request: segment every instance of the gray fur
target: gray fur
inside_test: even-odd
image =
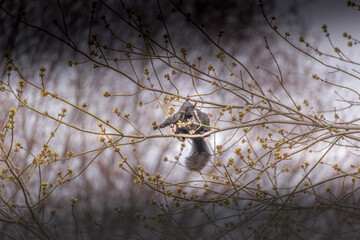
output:
[[[175,125],[175,134],[190,134],[190,131],[196,131],[192,134],[201,134],[210,131],[209,124],[210,124],[210,120],[207,114],[202,112],[193,105],[189,101],[185,101],[177,112],[172,116],[168,118],[162,123],[157,128],[163,128],[173,124]],[[204,139],[199,137],[200,138],[191,138],[192,142],[192,146],[191,150],[190,155],[186,157],[185,165],[189,170],[194,171],[199,171],[206,165],[209,160],[211,155],[207,145]],[[189,124],[184,127],[180,127],[176,124],[180,121],[186,123],[190,120],[198,124],[193,124]],[[199,127],[199,123],[200,124],[207,125]],[[184,139],[180,139],[178,140],[184,141]]]

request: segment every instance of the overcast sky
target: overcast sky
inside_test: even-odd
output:
[[[302,9],[304,16],[309,17],[313,28],[321,31],[321,26],[326,23],[330,32],[334,32],[334,38],[337,33],[338,34],[342,35],[343,32],[347,32],[354,36],[354,37],[359,36],[359,30],[358,25],[360,21],[360,13],[357,9],[357,7],[347,7],[346,0],[317,0],[312,3],[307,5],[299,6],[300,9]]]

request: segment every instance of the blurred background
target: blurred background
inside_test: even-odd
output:
[[[175,138],[169,136],[171,130],[152,131],[153,120],[160,124],[167,116],[170,104],[177,110],[186,97],[197,101],[197,107],[209,115],[213,127],[221,128],[235,126],[232,116],[238,117],[239,109],[223,108],[229,105],[246,106],[242,96],[254,100],[249,83],[254,78],[268,96],[294,109],[301,104],[304,114],[320,116],[340,124],[357,118],[355,111],[359,96],[356,91],[357,79],[344,71],[358,76],[358,53],[354,51],[357,41],[359,13],[345,1],[263,1],[263,8],[272,26],[286,37],[282,38],[269,26],[257,1],[164,1],[12,1],[2,0],[0,4],[0,50],[9,53],[12,63],[5,53],[0,60],[2,85],[7,90],[0,92],[0,127],[9,122],[9,109],[19,107],[19,98],[29,106],[17,108],[15,128],[7,133],[2,142],[1,169],[19,168],[24,176],[27,195],[10,179],[6,169],[2,175],[0,232],[7,239],[57,239],[236,239],[240,236],[245,239],[287,239],[353,237],[358,231],[358,183],[352,178],[359,164],[355,142],[344,142],[335,146],[322,165],[307,175],[334,140],[329,137],[310,151],[306,148],[289,161],[280,161],[271,178],[266,170],[252,170],[237,158],[236,149],[240,147],[244,155],[256,157],[268,154],[259,144],[251,144],[257,137],[273,143],[282,138],[278,128],[299,134],[310,131],[297,143],[304,146],[322,136],[314,126],[295,128],[275,124],[266,129],[256,125],[247,135],[239,128],[217,133],[206,138],[213,155],[211,162],[200,173],[188,171],[184,166],[184,160],[190,151],[190,142],[185,140],[185,147]],[[243,172],[239,177],[225,167],[229,158],[235,158]],[[235,59],[229,59],[228,68],[216,57],[221,47]],[[226,180],[233,175],[238,187],[232,192]],[[112,141],[99,142],[102,126]],[[274,157],[270,156],[256,163],[264,169]],[[20,79],[27,79],[20,96],[16,98]],[[33,212],[28,209],[24,195],[31,196]],[[250,122],[261,114],[254,114],[243,119]],[[114,149],[113,142],[119,143],[121,157]],[[265,188],[274,198],[261,197]],[[242,93],[229,82],[248,89]],[[9,63],[17,67],[9,76]],[[229,67],[241,78],[233,79]],[[22,149],[10,148],[18,141]],[[314,73],[325,81],[314,81]],[[5,159],[11,159],[14,166],[7,165]],[[44,90],[57,96],[44,95]],[[47,182],[45,195],[42,187]],[[283,194],[290,197],[279,198]]]

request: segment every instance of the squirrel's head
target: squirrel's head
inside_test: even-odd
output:
[[[188,101],[185,101],[180,108],[180,112],[186,115],[192,115],[194,111],[195,107],[195,105],[194,105]]]

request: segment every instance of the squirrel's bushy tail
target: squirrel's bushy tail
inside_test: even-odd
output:
[[[185,164],[188,169],[194,171],[198,171],[202,169],[207,163],[209,160],[211,155],[206,142],[204,139],[200,138],[192,138],[192,146],[190,155],[186,158]]]

